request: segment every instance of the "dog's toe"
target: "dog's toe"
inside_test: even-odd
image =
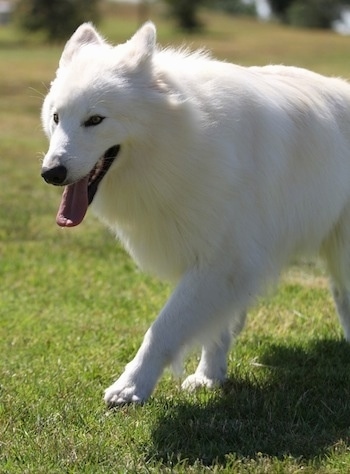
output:
[[[109,408],[113,408],[121,406],[128,404],[141,404],[145,401],[143,399],[136,395],[127,396],[124,394],[114,394],[114,395],[106,397],[105,395],[104,399],[108,407]]]

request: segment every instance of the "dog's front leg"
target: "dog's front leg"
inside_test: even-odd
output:
[[[184,347],[211,334],[215,337],[227,324],[230,315],[246,307],[251,290],[251,285],[245,285],[244,292],[242,286],[242,274],[234,277],[226,272],[222,272],[222,266],[219,272],[212,269],[191,270],[183,277],[178,286],[156,320],[147,332],[142,344],[135,357],[126,367],[124,372],[118,380],[105,391],[105,401],[110,406],[133,402],[143,402],[150,396],[164,368],[179,356]],[[238,281],[237,285],[233,284],[233,280]]]

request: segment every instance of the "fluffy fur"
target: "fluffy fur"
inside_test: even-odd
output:
[[[144,401],[149,397],[164,368],[175,360],[184,348],[199,340],[203,342],[202,357],[196,372],[185,380],[182,387],[212,386],[223,381],[226,375],[226,358],[232,335],[243,327],[246,310],[267,285],[276,281],[282,269],[296,254],[318,252],[324,257],[330,273],[334,297],[346,337],[350,339],[349,255],[350,221],[350,85],[341,79],[324,77],[303,69],[279,66],[246,68],[214,60],[204,54],[156,48],[155,26],[148,22],[125,44],[113,47],[106,43],[90,24],[84,24],[76,31],[64,49],[57,75],[45,100],[42,112],[43,125],[51,144],[43,162],[43,171],[63,166],[68,173],[61,185],[72,185],[86,176],[109,147],[120,145],[120,152],[99,185],[91,206],[98,217],[112,229],[141,268],[177,283],[174,292],[145,336],[142,345],[119,379],[105,391],[105,401],[110,405]],[[102,122],[92,127],[85,125],[91,116],[104,117]]]

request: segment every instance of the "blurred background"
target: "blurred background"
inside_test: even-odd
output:
[[[121,1],[115,0],[0,0],[0,24],[5,25],[13,22],[19,28],[27,32],[42,32],[50,42],[66,38],[82,21],[91,20],[97,23],[106,15],[118,10],[118,4],[129,4],[134,10],[139,22],[144,21],[156,10],[173,19],[177,27],[187,32],[197,32],[205,29],[206,25],[201,16],[201,10],[205,9],[230,15],[246,15],[265,21],[271,21],[304,28],[311,28],[332,29],[342,34],[350,34],[350,0],[127,0]]]

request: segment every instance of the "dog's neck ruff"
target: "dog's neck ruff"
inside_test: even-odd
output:
[[[79,225],[83,220],[87,211],[88,206],[90,205],[97,191],[99,184],[109,169],[120,150],[120,145],[115,145],[107,150],[104,155],[100,158],[95,166],[89,174],[75,183],[66,186],[63,193],[56,219],[57,224],[62,227],[73,227]]]

